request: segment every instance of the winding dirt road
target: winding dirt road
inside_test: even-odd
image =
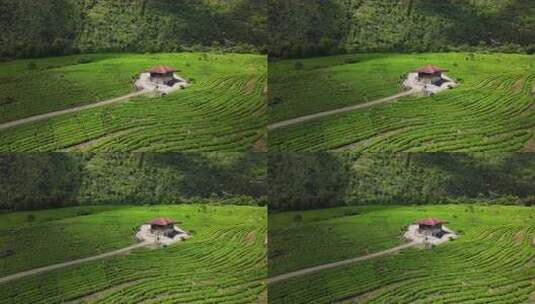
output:
[[[351,264],[358,262],[392,254],[397,252],[403,249],[415,246],[421,244],[420,242],[411,242],[382,251],[367,255],[349,259],[327,264],[312,267],[280,275],[273,277],[267,279],[267,284],[270,284],[307,274],[314,273],[322,270],[329,269]]]
[[[56,264],[13,274],[2,278],[0,278],[0,284],[19,279],[29,276],[41,273],[72,266],[77,265],[91,261],[107,258],[113,256],[122,254],[127,253],[135,249],[148,246],[154,243],[151,242],[143,242],[113,251],[98,255],[79,259],[63,263]]]
[[[0,124],[0,130],[2,130],[22,125],[33,122],[38,121],[49,119],[58,116],[70,113],[73,113],[85,110],[104,106],[120,102],[125,101],[131,98],[148,93],[150,91],[143,90],[137,92],[131,93],[126,95],[111,99],[90,104],[75,107],[43,114],[32,116],[25,118],[5,123]]]
[[[312,120],[314,120],[325,117],[342,113],[344,113],[370,107],[393,102],[402,97],[412,95],[421,91],[413,89],[395,95],[380,99],[356,105],[341,108],[308,115],[303,116],[284,121],[278,122],[267,126],[267,130],[272,130],[282,128]]]

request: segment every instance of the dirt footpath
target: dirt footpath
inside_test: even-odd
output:
[[[70,113],[73,113],[85,110],[108,105],[116,103],[130,99],[130,98],[148,93],[148,91],[139,91],[133,93],[116,98],[86,105],[71,108],[34,116],[29,117],[1,124],[0,125],[0,130],[2,130],[22,125],[33,122],[49,119],[58,116]]]
[[[327,269],[329,269],[347,265],[391,254],[395,253],[403,249],[415,246],[421,244],[418,242],[412,242],[408,243],[382,251],[367,255],[341,261],[312,267],[288,273],[269,278],[267,280],[267,284],[270,284],[307,274],[313,273]]]
[[[302,123],[307,121],[314,120],[325,117],[338,114],[343,113],[349,112],[361,109],[388,103],[392,102],[400,98],[418,93],[418,90],[411,90],[404,92],[388,97],[365,103],[360,104],[322,112],[309,115],[303,116],[288,120],[275,123],[267,126],[268,130],[272,130],[287,127],[291,125]]]
[[[28,276],[51,271],[92,261],[102,259],[109,257],[126,253],[138,248],[149,246],[154,243],[148,242],[143,242],[131,246],[99,255],[89,257],[80,259],[58,264],[51,265],[22,272],[17,273],[6,277],[0,278],[0,284],[23,278]]]

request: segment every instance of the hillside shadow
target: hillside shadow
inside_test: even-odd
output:
[[[265,172],[265,155],[252,153],[225,153],[219,154],[191,153],[145,153],[143,162],[146,162],[153,166],[166,170],[178,171],[183,178],[177,179],[166,185],[169,189],[174,188],[174,192],[184,197],[200,197],[204,198],[217,197],[221,198],[231,195],[248,195],[252,197],[258,198],[265,195],[266,187],[262,172]]]
[[[448,40],[452,41],[459,44],[476,44],[480,41],[490,42],[491,33],[489,25],[493,23],[493,18],[483,14],[472,4],[464,0],[462,5],[457,4],[450,0],[427,0],[425,1],[416,1],[412,9],[425,16],[437,16],[444,19],[450,20],[453,25],[445,31]]]
[[[10,153],[0,154],[0,175],[2,182],[0,182],[2,198],[0,208],[17,210],[55,208],[76,205],[78,204],[77,198],[80,190],[82,181],[81,176],[81,168],[78,155],[66,153],[30,153],[24,154]]]
[[[270,210],[301,210],[320,209],[345,205],[344,198],[350,184],[349,168],[347,163],[343,158],[335,153],[274,153],[269,155],[268,162],[268,198]]]
[[[344,16],[348,15],[344,9],[337,1],[317,0],[309,0],[287,1],[274,0],[270,2],[268,14],[268,26],[269,41],[268,52],[270,57],[281,58],[295,57],[300,58],[327,55],[337,51],[340,43],[344,37],[347,30],[344,23]]]
[[[266,26],[264,18],[267,9],[265,0],[253,0],[237,2],[216,1],[209,3],[204,1],[176,0],[144,0],[141,6],[141,16],[146,11],[151,11],[163,16],[171,16],[180,21],[170,23],[168,27],[162,30],[160,35],[165,36],[160,38],[183,41],[195,45],[211,46],[214,42],[224,45],[235,43],[235,40],[247,42],[254,46],[265,44],[266,36]]]
[[[514,194],[521,196],[534,195],[535,191],[532,186],[535,181],[535,175],[519,174],[523,170],[529,171],[535,169],[535,158],[530,155],[521,153],[497,154],[478,155],[463,153],[415,153],[413,158],[415,162],[424,167],[436,167],[443,171],[447,172],[451,175],[446,188],[449,195],[468,196],[474,198],[483,196],[485,197],[494,198],[498,196]]]
[[[489,8],[486,12],[482,7],[468,1],[438,0],[428,0],[424,1],[416,1],[412,9],[425,16],[436,16],[451,21],[452,26],[445,31],[446,35],[449,40],[459,44],[477,45],[483,42],[488,45],[500,44],[508,41],[520,43],[524,43],[527,41],[535,41],[535,30],[519,30],[519,26],[522,22],[514,22],[512,21],[531,16],[533,12],[533,0],[513,0],[494,12]],[[462,5],[458,4],[462,1]]]

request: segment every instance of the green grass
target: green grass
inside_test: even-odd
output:
[[[0,303],[59,303],[75,300],[85,300],[89,303],[111,303],[120,299],[122,303],[175,303],[179,302],[196,303],[254,303],[266,292],[262,280],[266,274],[265,248],[264,243],[267,226],[265,208],[255,207],[186,205],[172,206],[137,206],[80,207],[51,210],[0,214],[0,250],[13,249],[14,255],[0,259],[0,276],[109,251],[134,244],[134,234],[139,225],[157,216],[171,216],[182,222],[181,227],[193,233],[192,239],[161,249],[139,249],[128,254],[28,277],[0,285]],[[78,216],[80,210],[88,211],[90,215]],[[28,222],[29,213],[36,218]]]
[[[118,54],[71,56],[33,60],[22,60],[0,64],[1,70],[0,78],[6,79],[0,87],[0,99],[2,110],[0,121],[4,122],[120,96],[133,91],[133,78],[145,69],[156,64],[165,64],[177,67],[180,75],[193,80],[193,85],[186,89],[161,98],[137,97],[128,102],[79,112],[3,130],[0,142],[0,151],[54,151],[66,149],[92,151],[183,151],[187,150],[210,151],[248,151],[263,135],[266,116],[263,94],[266,80],[266,68],[265,57],[256,55],[183,53],[171,54]],[[80,57],[91,58],[91,63],[79,64]],[[36,70],[28,69],[29,62],[34,62]]]
[[[400,79],[402,75],[426,63],[430,63],[450,69],[448,75],[459,80],[461,84],[459,88],[430,97],[406,97],[395,103],[342,114],[271,131],[269,135],[269,146],[272,151],[318,151],[344,149],[374,152],[383,151],[517,151],[525,149],[533,134],[535,123],[534,99],[532,91],[535,84],[535,61],[533,56],[496,54],[490,55],[477,54],[473,57],[464,53],[446,53],[442,54],[380,54],[348,55],[302,60],[303,70],[295,70],[296,60],[279,61],[270,65],[270,85],[272,97],[283,101],[269,106],[269,119],[271,123],[283,120],[342,107],[392,95],[400,91]],[[351,57],[356,63],[344,64]]]
[[[402,230],[416,219],[433,216],[451,221],[448,227],[462,234],[459,239],[430,249],[406,249],[395,255],[373,259],[347,266],[326,270],[269,285],[270,303],[329,303],[341,301],[364,303],[526,303],[535,291],[534,273],[535,250],[532,244],[535,234],[535,209],[527,207],[501,206],[443,205],[427,205],[423,206],[398,207],[386,206],[338,208],[313,211],[280,213],[271,215],[269,233],[272,244],[269,249],[270,275],[321,264],[378,251],[399,244]],[[292,221],[296,213],[301,214],[303,220],[300,224]],[[361,213],[345,217],[347,210]],[[313,244],[312,239],[319,237],[322,244]],[[274,251],[285,254],[273,258]],[[283,241],[273,241],[279,237]]]

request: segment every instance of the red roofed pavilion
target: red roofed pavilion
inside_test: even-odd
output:
[[[153,67],[148,70],[151,74],[164,74],[173,73],[177,71],[175,68],[167,66],[162,65],[158,65]]]
[[[442,226],[443,224],[447,224],[449,222],[440,219],[434,218],[427,218],[425,219],[419,220],[415,222],[415,223],[419,225],[419,232],[423,234],[430,235],[434,236],[441,235],[442,231]]]
[[[442,74],[443,72],[447,72],[450,70],[429,64],[415,70],[415,72],[419,74],[418,75],[419,80],[429,82],[438,81],[442,78]]]
[[[429,64],[415,70],[415,72],[427,74],[433,74],[438,73],[447,72],[450,70]]]
[[[151,227],[151,230],[153,233],[158,232],[163,233],[163,234],[171,232],[175,230],[174,225],[178,222],[175,220],[170,218],[160,217],[162,218],[157,218],[152,220],[148,223]]]
[[[177,223],[176,220],[170,218],[166,218],[162,217],[163,218],[158,218],[154,219],[148,223],[152,226],[166,226],[168,225]]]
[[[174,83],[174,74],[177,70],[175,68],[167,66],[162,65],[158,65],[153,67],[146,71],[150,73],[150,80],[153,82],[158,83],[156,84],[166,85],[170,83]]]
[[[446,224],[449,222],[445,221],[435,218],[426,218],[428,219],[423,219],[416,222],[416,224],[423,225],[433,226],[441,224]]]

